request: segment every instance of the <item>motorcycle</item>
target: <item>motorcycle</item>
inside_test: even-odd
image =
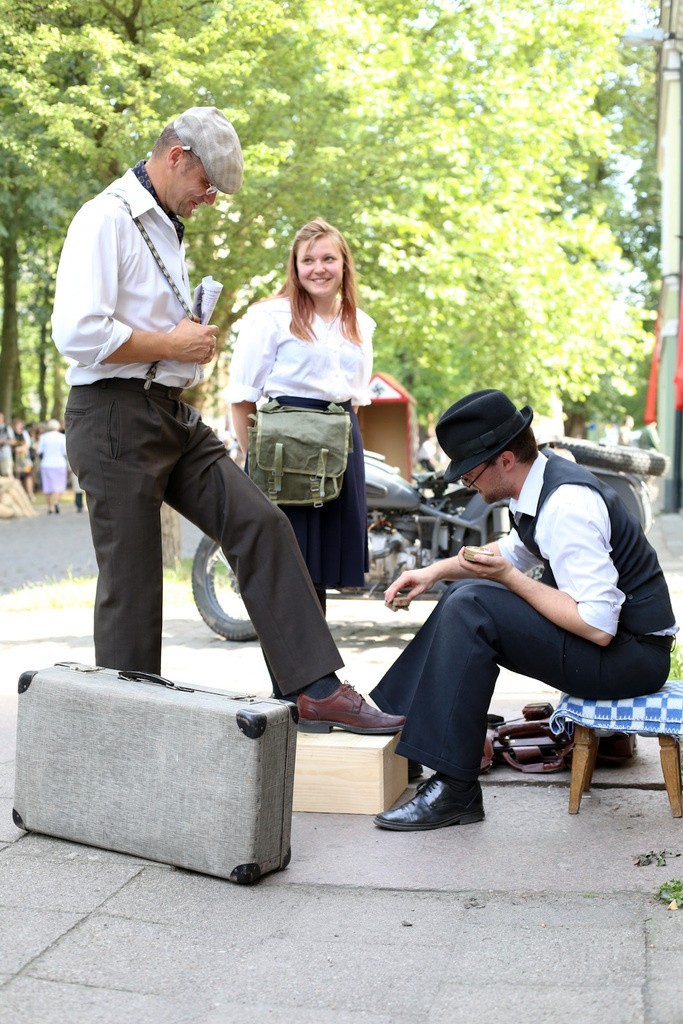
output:
[[[383,599],[384,590],[405,570],[419,568],[456,554],[463,545],[486,545],[510,531],[511,523],[507,500],[486,504],[479,493],[456,482],[447,483],[439,471],[416,473],[410,483],[381,454],[365,451],[369,567],[363,587],[328,591],[328,597],[339,599]],[[572,438],[563,438],[548,444],[583,464],[613,488],[636,516],[647,534],[652,524],[652,506],[648,479],[666,472],[668,460],[660,454],[629,447],[602,445]],[[193,596],[201,617],[214,632],[228,640],[242,642],[256,639],[256,634],[241,597],[237,579],[219,545],[205,536],[200,542],[194,557],[192,571]],[[422,598],[437,600],[447,584],[440,584]]]

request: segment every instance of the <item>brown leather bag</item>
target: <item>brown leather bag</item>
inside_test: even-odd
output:
[[[559,734],[553,733],[548,722],[555,708],[549,703],[527,704],[522,710],[522,718],[505,721],[501,716],[489,715],[487,734],[480,768],[480,772],[488,771],[497,764],[504,764],[526,773],[543,773],[556,772],[571,766],[571,754],[574,743],[573,738],[564,730]],[[622,763],[634,756],[636,736],[618,732],[600,739],[598,749],[598,763],[613,765]]]
[[[620,764],[634,757],[637,744],[637,735],[621,732],[615,732],[599,739],[597,755],[597,763],[607,766]]]

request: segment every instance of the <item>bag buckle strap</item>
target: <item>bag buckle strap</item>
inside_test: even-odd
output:
[[[314,499],[313,506],[315,508],[322,507],[325,494],[325,488],[327,473],[327,462],[329,453],[329,449],[320,449],[317,468],[315,477],[310,477],[310,483],[312,495]]]
[[[273,472],[269,480],[269,497],[271,501],[276,502],[278,495],[282,488],[283,469],[284,447],[282,443],[278,442],[275,446]]]

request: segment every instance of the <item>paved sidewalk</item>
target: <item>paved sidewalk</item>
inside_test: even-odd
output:
[[[481,824],[414,834],[383,832],[362,815],[294,814],[290,868],[245,888],[165,866],[18,831],[11,822],[17,678],[22,671],[64,660],[93,661],[90,610],[50,608],[35,614],[13,610],[11,594],[0,601],[0,1024],[219,1024],[293,1020],[302,1024],[477,1024],[492,1017],[549,1024],[568,1012],[582,1024],[683,1024],[679,981],[683,939],[683,912],[673,913],[653,897],[658,884],[683,875],[683,820],[671,818],[654,740],[639,740],[638,758],[625,769],[599,769],[578,817],[567,814],[568,773],[533,778],[500,768],[484,778],[486,818]],[[94,571],[87,518],[66,507],[61,516],[0,522],[0,594],[26,582]],[[167,610],[163,673],[179,681],[269,692],[258,644],[229,644],[212,634],[201,620],[189,599]],[[332,600],[328,615],[352,682],[367,693],[432,608],[428,601],[407,613],[390,614],[379,602]],[[659,516],[651,534],[672,589],[679,621],[683,622],[683,519],[677,515]],[[555,693],[524,677],[502,672],[493,709],[512,715],[527,700],[552,699]],[[651,851],[671,851],[666,866],[635,867],[636,856]],[[192,553],[198,536],[189,529],[183,533],[183,554]]]

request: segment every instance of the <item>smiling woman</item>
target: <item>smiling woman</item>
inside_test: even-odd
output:
[[[355,409],[370,402],[369,384],[372,368],[372,338],[375,322],[357,307],[355,272],[351,252],[340,230],[318,218],[298,230],[289,256],[286,282],[275,297],[256,304],[246,314],[235,348],[230,374],[229,398],[232,404],[233,428],[243,452],[247,453],[249,420],[260,398],[277,399],[283,404],[324,409],[331,401],[346,408],[352,420],[353,443],[340,496],[320,507],[284,506],[283,510],[290,520],[324,610],[327,589],[363,585],[367,562],[366,509],[363,449]]]

